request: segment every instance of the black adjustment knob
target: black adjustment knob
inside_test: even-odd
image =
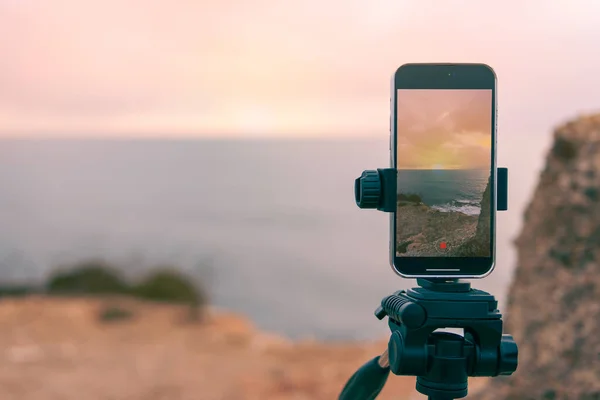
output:
[[[500,345],[498,375],[510,375],[515,372],[518,366],[518,347],[511,335],[505,334],[502,337]]]
[[[392,372],[397,375],[403,373],[406,366],[403,362],[404,348],[404,341],[402,336],[399,332],[395,331],[392,334],[388,343],[388,353],[390,368]]]
[[[375,170],[368,170],[363,172],[361,176],[355,180],[355,200],[359,208],[366,209],[375,209],[379,207],[381,198],[381,191],[382,187],[379,172]]]

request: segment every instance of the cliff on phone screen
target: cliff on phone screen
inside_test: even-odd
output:
[[[491,162],[492,90],[429,90],[414,89],[397,91],[397,192],[396,257],[437,257],[441,256],[490,257],[490,238],[491,208],[490,185]]]

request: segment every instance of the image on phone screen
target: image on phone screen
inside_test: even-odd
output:
[[[491,257],[491,202],[492,142],[492,109],[493,95],[491,89],[397,89],[396,138],[397,193],[395,257]]]

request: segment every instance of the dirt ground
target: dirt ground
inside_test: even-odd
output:
[[[362,364],[385,349],[386,342],[325,344],[316,342],[291,342],[283,338],[258,331],[243,317],[229,313],[215,311],[202,323],[187,321],[187,310],[174,306],[150,304],[124,299],[69,299],[31,297],[20,299],[0,299],[0,378],[1,398],[29,400],[192,400],[244,400],[248,399],[299,400],[336,399],[347,378]],[[415,378],[392,376],[378,400],[415,399]],[[132,318],[108,322],[99,319],[99,313],[109,305],[115,305],[132,313]]]
[[[420,256],[451,256],[460,249],[462,245],[474,237],[477,229],[478,217],[468,215],[458,212],[441,212],[422,204],[408,204],[401,207],[401,212],[398,213],[396,255],[409,257]],[[447,249],[440,253],[438,244],[443,241],[447,244]]]
[[[348,378],[356,368],[385,348],[385,342],[369,344],[345,344],[293,343],[279,337],[259,332],[241,316],[217,312],[204,323],[186,322],[186,311],[178,307],[135,302],[129,300],[65,299],[36,297],[21,299],[0,299],[0,378],[1,397],[6,399],[83,400],[167,400],[200,399],[204,400],[263,399],[335,399]],[[413,392],[414,379],[393,376],[380,399],[404,399]],[[99,312],[110,302],[133,312],[132,319],[108,322],[99,320]]]

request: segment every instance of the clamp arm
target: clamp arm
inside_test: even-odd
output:
[[[355,194],[355,200],[359,208],[368,209],[375,209],[385,212],[396,212],[396,187],[397,171],[392,168],[380,169],[374,170],[367,170],[362,173],[360,177],[356,179],[354,188]],[[508,211],[508,168],[497,168],[497,178],[496,209],[499,211]]]

